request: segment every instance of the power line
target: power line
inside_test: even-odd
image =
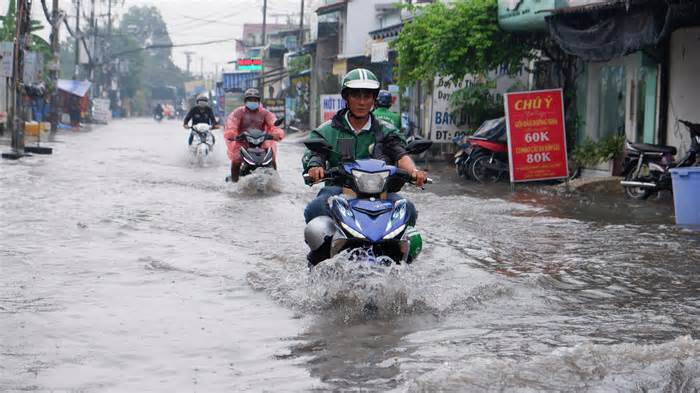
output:
[[[118,56],[126,54],[145,50],[158,49],[163,49],[179,47],[197,46],[204,45],[208,45],[227,42],[235,40],[237,38],[227,38],[225,39],[214,40],[208,41],[198,42],[182,44],[161,44],[151,45],[133,49],[120,52],[112,54],[112,56]]]

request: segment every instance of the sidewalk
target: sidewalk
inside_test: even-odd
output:
[[[639,225],[674,224],[674,213],[673,198],[671,192],[663,192],[652,195],[649,199],[641,201],[633,200],[625,196],[618,177],[585,177],[572,180],[567,187],[566,183],[548,182],[518,183],[513,191],[507,179],[494,184],[482,184],[459,177],[450,162],[430,162],[427,169],[436,182],[426,187],[426,191],[442,196],[463,196],[481,200],[500,199],[525,204],[542,209],[543,214],[549,214],[560,217],[606,224]],[[424,166],[422,161],[419,166]]]

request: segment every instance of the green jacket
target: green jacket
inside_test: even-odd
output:
[[[391,111],[387,108],[379,107],[374,110],[373,113],[374,116],[379,119],[387,122],[394,126],[397,130],[401,130],[401,118],[399,114]]]
[[[322,124],[310,133],[308,139],[323,139],[333,150],[327,154],[312,152],[307,149],[302,159],[305,173],[310,167],[323,166],[330,168],[338,166],[341,160],[340,141],[349,139],[353,141],[355,159],[377,158],[382,159],[392,164],[398,161],[403,155],[407,154],[405,150],[405,140],[402,134],[396,128],[385,122],[379,121],[372,115],[371,129],[356,134],[346,120],[345,115],[348,109],[341,109],[331,120]],[[375,148],[374,154],[370,155],[369,148],[373,144],[381,146],[379,149]],[[382,139],[379,144],[375,143],[378,136]]]

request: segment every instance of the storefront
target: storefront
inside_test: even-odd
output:
[[[660,114],[658,102],[661,64],[646,53],[639,52],[604,62],[589,62],[585,64],[581,82],[578,87],[577,96],[582,101],[578,107],[579,119],[583,121],[583,132],[579,134],[578,139],[580,142],[587,137],[595,141],[614,135],[625,134],[628,140],[646,143],[654,143],[658,141],[657,125]]]
[[[686,151],[689,138],[676,120],[681,119],[699,122],[700,116],[693,104],[700,94],[700,76],[697,71],[700,66],[700,31],[697,26],[700,22],[700,8],[696,2],[686,1],[666,2],[650,0],[627,3],[608,1],[558,9],[546,18],[551,36],[565,52],[572,54],[583,60],[585,65],[576,97],[585,97],[578,109],[584,132],[579,135],[579,141],[587,137],[595,141],[617,134],[623,134],[631,141],[647,143],[669,144],[678,147],[680,152]]]

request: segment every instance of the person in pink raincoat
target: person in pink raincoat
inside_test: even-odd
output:
[[[245,91],[244,96],[244,106],[239,107],[229,114],[225,124],[224,136],[228,150],[228,156],[231,161],[231,170],[230,181],[237,182],[239,178],[242,161],[240,154],[240,146],[245,147],[246,142],[235,141],[235,138],[240,134],[250,129],[256,129],[264,131],[272,135],[274,140],[265,141],[261,148],[266,149],[272,147],[273,151],[273,167],[276,167],[277,145],[275,141],[281,141],[284,137],[284,131],[274,125],[277,116],[263,108],[260,102],[260,92],[256,89],[252,88]]]

